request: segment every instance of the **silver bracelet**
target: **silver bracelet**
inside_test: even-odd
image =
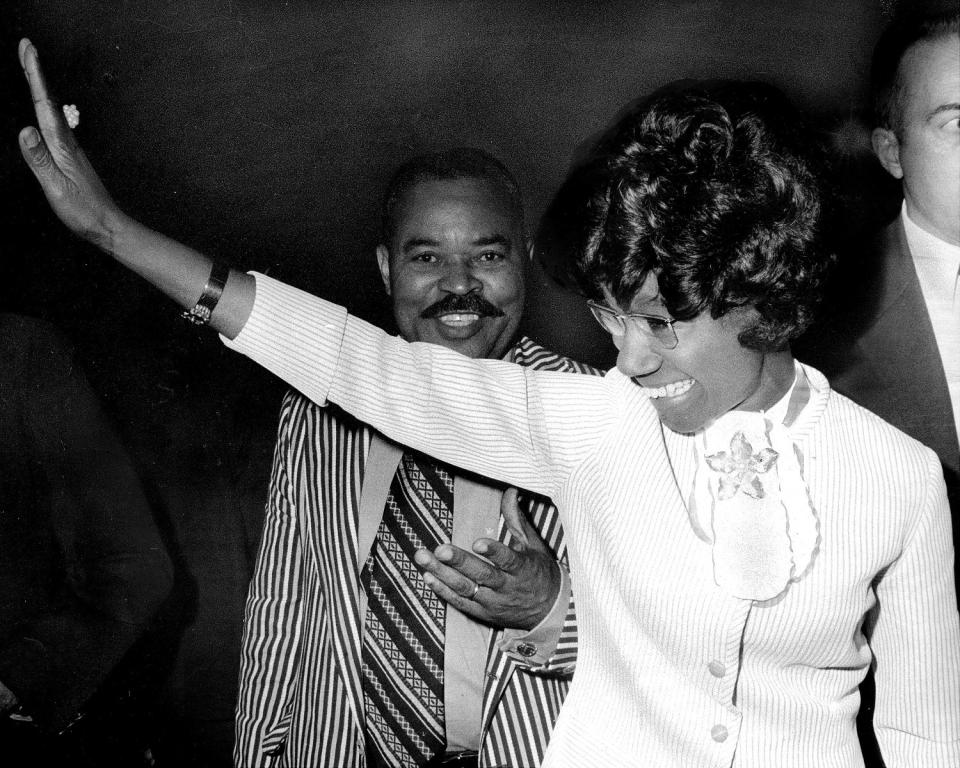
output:
[[[229,275],[229,267],[223,263],[213,262],[211,271],[201,295],[194,307],[188,310],[184,310],[181,315],[185,319],[196,325],[205,325],[209,323],[214,309],[221,298],[225,284]]]

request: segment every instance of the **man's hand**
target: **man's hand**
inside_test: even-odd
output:
[[[504,494],[501,501],[501,512],[514,538],[510,547],[488,537],[476,540],[471,548],[482,558],[449,544],[440,545],[433,554],[425,550],[417,551],[415,562],[425,571],[425,581],[439,596],[462,612],[493,626],[528,630],[533,628],[550,612],[559,591],[561,578],[556,558],[536,531],[519,510],[516,489],[510,488]]]
[[[78,144],[59,106],[50,98],[36,49],[28,39],[22,39],[19,46],[19,57],[31,91],[39,130],[31,126],[23,129],[18,136],[23,157],[38,180],[49,203],[58,217],[76,234],[109,252],[112,251],[112,234],[115,221],[122,215]]]

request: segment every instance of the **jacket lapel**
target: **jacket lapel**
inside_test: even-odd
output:
[[[370,434],[369,447],[363,467],[361,485],[355,511],[355,524],[349,529],[356,532],[356,538],[343,567],[349,571],[353,578],[355,602],[352,607],[351,622],[334,622],[334,640],[342,659],[346,660],[340,669],[350,696],[350,705],[353,710],[360,734],[364,733],[365,707],[360,673],[362,668],[362,640],[367,612],[367,597],[360,584],[360,573],[369,554],[381,522],[391,483],[403,453],[400,447],[370,430],[365,430]],[[344,596],[330,596],[331,600],[342,602]]]
[[[363,426],[325,414],[322,432],[323,447],[317,477],[326,513],[317,515],[310,511],[301,522],[322,578],[329,621],[328,628],[337,669],[347,693],[347,703],[359,738],[357,749],[363,754],[363,726],[365,715],[361,678],[361,665],[363,618],[366,614],[366,598],[360,584],[360,573],[378,528],[392,477],[399,462],[402,451]]]
[[[488,648],[482,707],[481,744],[483,742],[499,702],[517,667],[516,662],[508,655],[502,652],[498,646],[502,632],[494,630],[490,634],[490,640]],[[498,533],[497,537],[500,542],[507,543],[508,529],[504,518],[499,515]]]
[[[956,471],[960,458],[960,449],[951,416],[952,407],[943,367],[932,326],[907,243],[902,223],[899,218],[882,232],[878,253],[880,260],[874,296],[876,303],[875,320],[860,339],[858,352],[871,362],[872,381],[862,381],[861,385],[874,390],[867,405],[885,418],[933,448],[944,464]]]
[[[403,452],[402,447],[388,440],[376,432],[372,436],[364,474],[360,499],[357,530],[358,530],[357,568],[358,572],[366,562],[381,522],[390,487],[399,465]]]

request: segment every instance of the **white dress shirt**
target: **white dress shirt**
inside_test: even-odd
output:
[[[917,274],[944,369],[953,411],[953,422],[960,438],[960,247],[942,240],[918,226],[908,217],[905,202],[901,214],[907,242]]]

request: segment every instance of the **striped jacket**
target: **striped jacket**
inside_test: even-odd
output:
[[[360,675],[363,622],[359,570],[370,544],[358,530],[358,511],[366,461],[384,455],[380,435],[336,409],[319,407],[292,391],[283,402],[262,542],[248,596],[244,626],[236,732],[235,761],[238,766],[279,766],[341,768],[364,767],[363,698]],[[502,633],[491,631],[482,704],[481,763],[484,767],[533,768],[541,763],[548,738],[565,695],[576,654],[576,628],[572,604],[555,653],[544,667],[532,668],[520,656],[508,655],[500,641]],[[596,373],[585,365],[557,356],[524,337],[512,350],[514,362],[541,369]],[[566,548],[554,506],[537,496],[530,503],[529,516],[552,549],[565,564]],[[499,537],[504,540],[507,530],[501,518]]]

